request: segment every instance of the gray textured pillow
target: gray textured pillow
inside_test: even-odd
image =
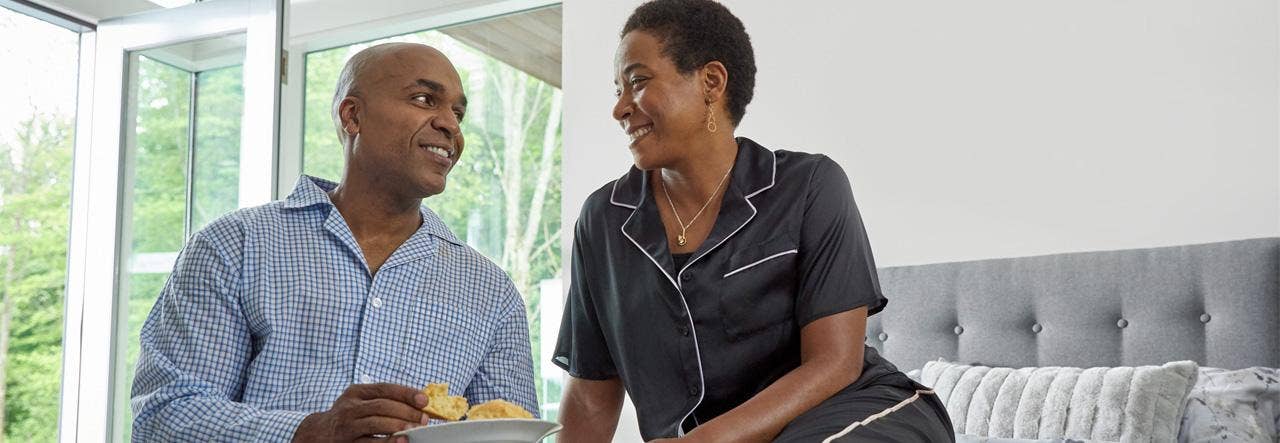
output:
[[[963,365],[940,361],[926,363],[921,374],[923,384],[932,386],[940,399],[946,405],[956,433],[993,437],[1035,439],[1060,438],[1128,442],[1172,442],[1177,438],[1186,397],[1197,379],[1197,363],[1190,361],[1174,362],[1159,366],[1102,368],[1036,367],[1018,369]]]

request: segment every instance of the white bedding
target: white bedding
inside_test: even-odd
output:
[[[1064,439],[1022,439],[1010,438],[986,437],[963,434],[957,434],[956,439],[956,443],[1092,443],[1086,440]]]
[[[921,375],[921,383],[933,387],[947,408],[957,433],[979,436],[1028,439],[1067,438],[1125,442],[1171,442],[1176,439],[1187,393],[1194,385],[1197,375],[1197,365],[1192,361],[1174,362],[1159,366],[1101,368],[1033,367],[1016,369],[963,365],[939,361],[926,363]]]

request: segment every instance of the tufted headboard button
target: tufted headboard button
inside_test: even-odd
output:
[[[964,328],[958,325],[954,328],[954,333],[957,335],[959,335],[963,333],[964,332]]]
[[[1039,323],[1035,323],[1034,325],[1033,323],[1032,329],[1033,333],[1040,333],[1043,329],[1043,328]]]
[[[1129,322],[1125,319],[1122,318],[1118,320],[1117,325],[1120,328],[1126,328],[1129,324]]]
[[[887,340],[887,334],[883,332],[881,332],[878,336],[879,340],[883,342]]]
[[[1211,315],[1207,313],[1203,313],[1199,318],[1202,323],[1208,323],[1211,319]]]

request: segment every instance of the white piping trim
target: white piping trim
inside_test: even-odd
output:
[[[668,280],[679,292],[680,287],[676,282],[666,271],[661,264],[660,264],[651,256],[647,252],[641,245],[625,231],[625,226],[634,215],[635,211],[634,210],[625,222],[621,225],[620,230],[626,238],[627,238],[648,258],[649,258]]]
[[[726,278],[750,268],[765,262],[785,255],[798,253],[798,249],[794,249],[785,251],[774,254],[742,267],[725,274],[722,278]]]
[[[637,205],[630,205],[618,202],[613,198],[615,197],[618,185],[621,181],[629,175],[629,172],[622,177],[614,181],[613,189],[612,189],[610,197],[610,202],[615,205],[628,208],[633,210],[637,209]]]
[[[747,199],[751,198],[760,193],[773,187],[776,182],[776,152],[770,151],[773,158],[773,165],[771,177],[771,183],[767,186],[745,196]]]
[[[684,297],[680,285],[666,271],[664,267],[660,264],[633,238],[625,231],[625,227],[638,211],[632,207],[633,211],[620,227],[620,230],[626,238],[632,242],[660,271],[676,289],[686,313],[686,316],[695,347],[695,355],[698,365],[700,385],[699,388],[699,397],[694,407],[677,424],[677,434],[680,438],[684,436],[684,431],[681,425],[684,421],[699,406],[705,395],[705,377],[701,362],[700,347],[695,326],[693,321],[692,314]],[[613,203],[621,206],[625,206],[615,202]]]
[[[870,416],[861,421],[855,422],[838,433],[828,437],[821,442],[824,443],[831,443],[836,439],[844,436],[859,426],[865,426],[877,419],[885,416],[902,408],[918,399],[921,394],[931,395],[934,394],[934,390],[916,390],[912,396],[902,401],[897,404],[878,413]]]

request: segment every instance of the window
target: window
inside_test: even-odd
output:
[[[120,293],[127,296],[127,313],[122,317],[124,332],[119,348],[124,353],[116,356],[116,369],[125,375],[118,380],[115,410],[115,430],[123,442],[130,440],[132,416],[128,395],[140,349],[139,337],[141,329],[167,279],[179,252],[190,235],[215,219],[237,208],[242,111],[244,104],[242,64],[204,66],[172,55],[185,53],[176,48],[160,48],[142,52],[137,59],[136,88],[132,88],[132,159],[126,161],[125,178],[132,181],[124,193],[129,222],[123,225],[121,241],[127,241],[128,272],[122,279]],[[233,38],[221,40],[234,48],[239,41]],[[184,65],[181,69],[160,59]],[[232,57],[234,64],[241,57]]]
[[[544,418],[555,420],[562,384],[562,371],[549,363],[561,315],[560,252],[560,112],[561,90],[550,82],[559,83],[559,35],[545,37],[555,40],[555,60],[549,64],[529,61],[535,57],[510,53],[513,45],[497,41],[505,34],[494,29],[512,25],[514,30],[551,16],[558,31],[560,11],[559,6],[448,28],[420,32],[376,41],[313,52],[306,54],[304,168],[306,174],[336,181],[342,176],[343,154],[331,116],[331,103],[339,71],[350,56],[371,45],[393,41],[426,43],[444,52],[459,70],[470,103],[462,128],[467,145],[462,158],[451,173],[445,193],[425,200],[458,237],[504,268],[524,297],[527,305],[538,393]],[[528,72],[511,65],[520,63]]]
[[[7,67],[0,71],[0,124],[0,307],[0,394],[0,415],[4,438],[16,441],[54,441],[57,437],[62,360],[63,310],[65,291],[74,127],[79,49],[79,33],[0,7],[0,42],[23,42],[19,44],[0,43],[0,57]]]
[[[475,22],[510,6],[450,10],[418,9],[375,19],[332,20],[307,32],[303,69],[289,70],[275,51],[292,36],[279,34],[282,21],[247,19],[282,13],[271,0],[208,1],[170,0],[151,2],[178,7],[135,15],[131,5],[113,5],[95,26],[23,1],[0,0],[0,83],[0,230],[0,423],[5,424],[0,439],[47,442],[62,439],[126,441],[130,438],[129,392],[139,351],[138,334],[188,237],[209,222],[241,206],[261,204],[275,184],[301,171],[336,180],[343,159],[328,114],[335,78],[346,58],[369,43],[315,51],[354,41],[368,22],[379,36],[457,22],[464,24],[392,38],[431,44],[445,51],[460,69],[471,103],[464,127],[469,150],[450,178],[450,192],[426,202],[466,241],[506,269],[526,298],[544,416],[554,420],[562,373],[547,361],[560,318],[560,8],[541,1],[520,4],[538,9]],[[283,103],[272,87],[294,94],[306,111],[266,116]],[[85,137],[75,141],[76,111],[97,116],[78,122]],[[280,86],[276,67],[285,78],[306,77]],[[282,149],[240,149],[245,147],[290,144]]]

